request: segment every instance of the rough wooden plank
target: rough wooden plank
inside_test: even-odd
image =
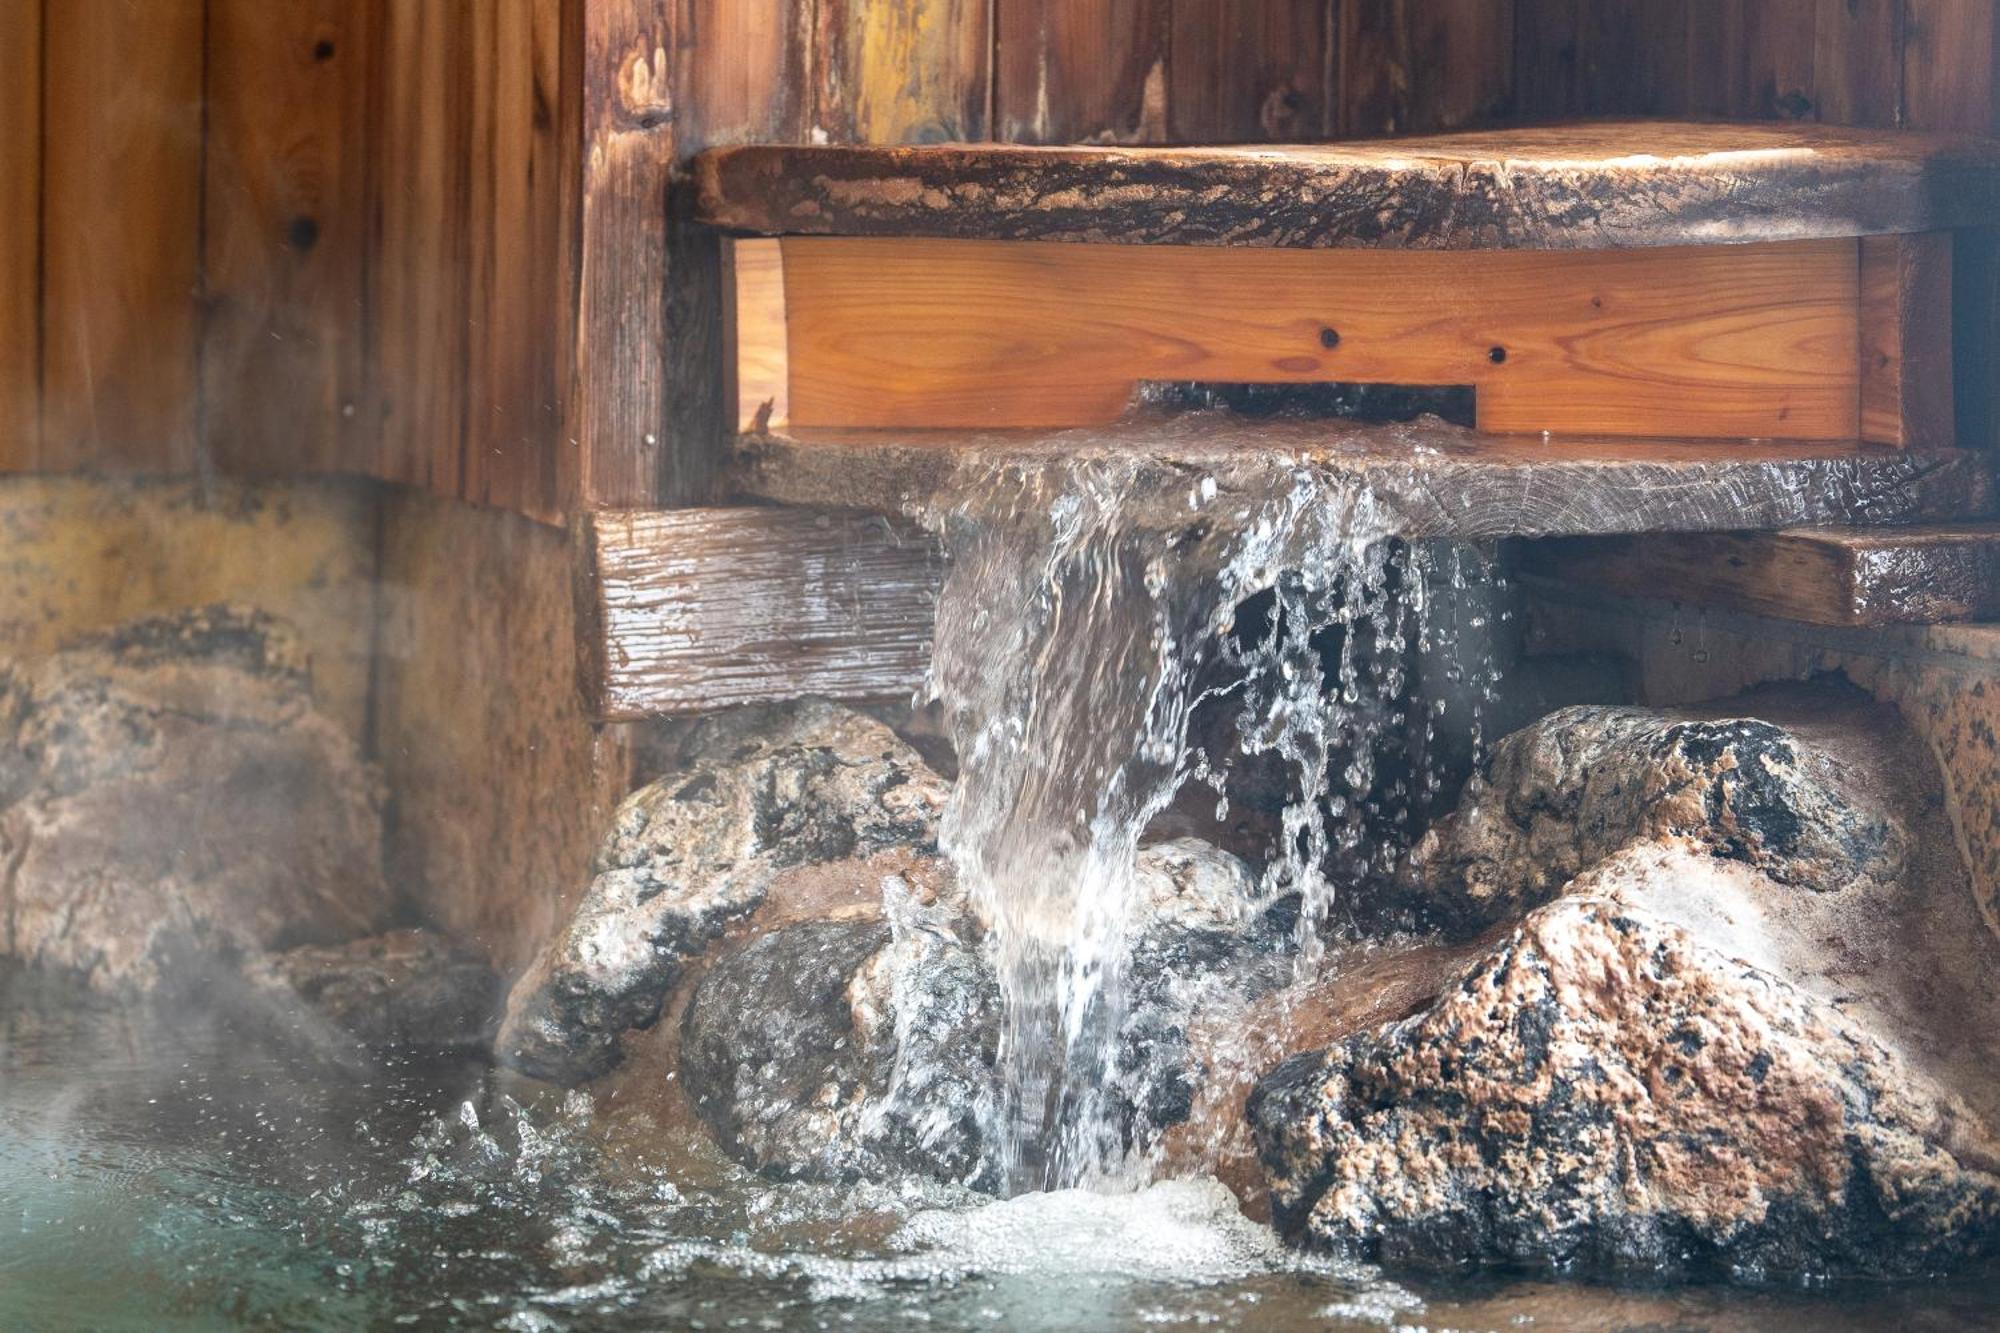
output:
[[[1756,119],[1810,119],[1814,110],[1813,89],[1816,6],[1821,0],[1699,0],[1688,7],[1690,25],[1688,93],[1689,109],[1698,115]]]
[[[1517,10],[1513,0],[1345,0],[1335,6],[1336,127],[1341,135],[1358,136],[1463,129],[1504,118],[1512,101],[1514,77],[1513,42]]]
[[[1991,0],[1905,0],[1903,113],[1905,125],[1919,129],[1992,133],[2000,124],[2000,85],[1996,85],[1996,69],[2000,69],[2000,16]]]
[[[813,121],[814,0],[672,0],[643,6],[632,0],[583,0],[594,9],[623,6],[631,11],[621,22],[641,23],[641,11],[659,9],[671,16],[671,82],[677,142],[682,153],[720,144],[805,141]]]
[[[1521,551],[1524,570],[1610,592],[1825,625],[1860,627],[2000,618],[2000,524],[1933,526],[1881,531],[1850,529],[1566,539],[1525,545]]]
[[[1815,117],[1825,123],[1890,127],[1899,125],[1903,84],[1903,0],[1820,0],[1815,12],[1814,53]]]
[[[1948,445],[1954,442],[1953,424],[1951,287],[1952,237],[1948,234],[1931,233],[1917,236],[1864,238],[1861,242],[1861,437],[1872,442],[1902,445]]]
[[[725,364],[730,378],[724,395],[733,406],[738,431],[778,428],[789,422],[789,363],[784,271],[779,241],[765,239],[747,239],[730,242],[726,248],[727,284],[733,296],[724,310]]]
[[[460,494],[465,420],[466,294],[471,275],[467,228],[471,158],[469,138],[472,65],[467,0],[434,0],[430,4],[386,4],[380,91],[381,125],[376,181],[379,234],[372,262],[376,402],[370,417],[379,422],[380,444],[374,475],[453,496]]]
[[[907,697],[926,669],[941,558],[933,538],[882,517],[765,508],[657,511],[607,511],[586,517],[581,621],[586,639],[585,693],[598,717],[627,719],[818,695],[853,699]]]
[[[837,142],[891,143],[972,141],[987,138],[992,0],[930,0],[926,3],[872,3],[867,0],[818,0],[815,47],[815,127]]]
[[[1651,0],[1515,0],[1515,117],[1528,122],[1585,116],[1686,114],[1688,110],[1689,16],[1687,6]]]
[[[354,335],[362,306],[367,227],[365,123],[372,39],[370,6],[322,0],[276,6],[263,0],[211,0],[208,6],[203,254],[206,300],[202,339],[203,435],[208,456],[226,470],[272,473],[334,470],[351,463],[342,445],[363,394],[362,339]]]
[[[202,0],[73,0],[45,6],[43,250],[43,462],[52,467],[113,467],[157,471],[191,469],[196,459],[197,345],[201,201]]]
[[[572,54],[559,0],[514,0],[474,10],[468,231],[469,265],[464,497],[545,519],[557,518],[573,498],[574,473],[564,467],[563,417],[574,298],[574,255],[565,242],[577,184],[572,146],[580,137],[580,105],[565,77]]]
[[[959,147],[747,147],[706,152],[695,163],[702,219],[746,232],[1301,247],[1586,249],[1813,238],[1933,230],[1980,224],[2000,209],[2000,144],[1980,139],[1799,126],[1608,123],[1339,145],[1251,148]]]
[[[920,515],[952,497],[1005,482],[1044,497],[1068,478],[1118,469],[1126,513],[1134,524],[1186,525],[1192,494],[1216,491],[1200,511],[1223,523],[1249,497],[1269,497],[1301,479],[1316,480],[1332,497],[1367,498],[1386,526],[1412,537],[1466,538],[1902,524],[1985,517],[1994,500],[1990,462],[1976,451],[1795,444],[1490,437],[1434,420],[1378,427],[1338,421],[1246,420],[1203,413],[1064,432],[807,431],[746,437],[738,443],[735,490],[744,496],[772,502]]]
[[[1169,136],[1179,142],[1295,141],[1321,138],[1333,128],[1329,82],[1331,6],[1324,0],[1275,0],[1248,6],[1228,0],[1173,0],[1167,107]]]
[[[0,86],[0,191],[0,470],[19,470],[33,466],[39,456],[41,147],[41,76],[42,70],[41,5],[37,3],[0,4],[0,66],[9,73]]]
[[[1475,386],[1482,429],[1708,437],[1852,438],[1857,431],[1857,261],[1854,241],[1600,252],[1340,252],[844,238],[789,238],[784,241],[790,420],[798,425],[852,427],[1052,427],[1108,423],[1126,411],[1139,381],[1336,382]]]
[[[640,504],[702,496],[719,461],[720,443],[681,439],[670,452],[662,445],[669,424],[667,365],[669,252],[665,200],[674,154],[674,104],[667,53],[674,48],[670,24],[662,7],[639,0],[586,0],[584,11],[584,162],[582,188],[580,297],[576,336],[575,430],[582,456],[581,499],[595,505]]]
[[[996,14],[995,134],[1010,143],[1161,142],[1166,138],[1169,52],[1171,43],[1170,0],[1003,0]]]

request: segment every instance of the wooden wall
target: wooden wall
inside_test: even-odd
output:
[[[746,141],[1095,140],[1157,142],[1373,135],[1602,114],[1791,118],[1990,131],[1997,128],[1994,0],[283,0],[0,0],[0,468],[358,472],[554,521],[576,506],[695,502],[712,496],[724,441],[717,344],[718,257],[711,239],[668,218],[673,165],[707,145]],[[1993,243],[1962,250],[1962,304],[1989,341]],[[1995,414],[1979,376],[1960,412],[1975,433],[1990,434]]]

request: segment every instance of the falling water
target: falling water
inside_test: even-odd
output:
[[[1379,824],[1423,793],[1404,780],[1380,791],[1382,743],[1405,736],[1408,654],[1439,631],[1430,615],[1435,556],[1393,540],[1393,523],[1354,480],[1303,465],[1260,494],[1219,494],[1214,477],[1189,470],[1184,518],[1136,523],[1126,502],[1143,462],[1098,455],[995,468],[970,480],[930,519],[947,533],[953,563],[940,601],[930,691],[941,702],[960,757],[960,778],[941,833],[944,847],[985,920],[1005,1004],[995,1131],[1003,1177],[1014,1189],[1143,1183],[1146,1165],[1132,1155],[1115,1111],[1118,1041],[1127,1002],[1124,970],[1138,906],[1134,862],[1146,829],[1191,781],[1208,783],[1226,816],[1226,782],[1236,756],[1263,756],[1287,769],[1290,789],[1254,909],[1296,895],[1300,973],[1317,967],[1334,874],[1365,868],[1387,853]],[[1189,744],[1190,722],[1200,707],[1234,710],[1234,736],[1222,755]]]

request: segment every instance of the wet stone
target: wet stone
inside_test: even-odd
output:
[[[566,1084],[588,1081],[617,1065],[621,1035],[653,1024],[688,962],[761,904],[777,876],[802,866],[856,860],[899,849],[932,852],[947,787],[888,727],[852,710],[817,702],[759,715],[755,727],[727,717],[685,742],[690,764],[641,788],[622,804],[594,861],[593,878],[569,923],[541,952],[510,993],[496,1048],[501,1060],[531,1075]]]
[[[1781,883],[1816,892],[1890,884],[1902,873],[1910,852],[1908,830],[1878,794],[1856,780],[1837,753],[1787,727],[1752,717],[1707,717],[1619,707],[1577,706],[1558,710],[1502,740],[1458,807],[1419,842],[1403,878],[1402,905],[1416,921],[1470,934],[1545,902],[1580,871],[1627,846],[1644,840],[1692,842],[1713,856],[1743,863]]]
[[[484,961],[457,949],[433,931],[411,929],[387,932],[335,945],[304,945],[259,960],[246,970],[251,980],[281,998],[293,999],[369,1048],[484,1049],[489,1041],[498,998],[498,979]]]
[[[1914,1274],[1992,1253],[2000,1236],[2000,1146],[1965,1107],[1828,1002],[1705,946],[1658,917],[1601,899],[1572,896],[1531,913],[1500,945],[1456,977],[1425,1012],[1280,1064],[1253,1093],[1249,1108],[1280,1231],[1295,1241],[1402,1266],[1449,1267],[1484,1261],[1603,1273]]]
[[[99,990],[136,994],[207,975],[211,966],[303,944],[340,942],[387,926],[393,901],[381,875],[381,795],[378,781],[346,734],[313,707],[306,653],[290,629],[266,614],[241,608],[213,607],[136,621],[44,658],[0,664],[0,845],[5,854],[6,947],[19,962],[75,974]]]

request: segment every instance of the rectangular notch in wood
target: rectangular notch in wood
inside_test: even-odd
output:
[[[1926,236],[1600,251],[1445,251],[1305,250],[797,236],[735,243],[735,366],[739,428],[1057,428],[1106,424],[1126,412],[1141,381],[1471,385],[1481,431],[1650,437],[1854,440],[1891,444],[1950,442],[1948,236]]]

